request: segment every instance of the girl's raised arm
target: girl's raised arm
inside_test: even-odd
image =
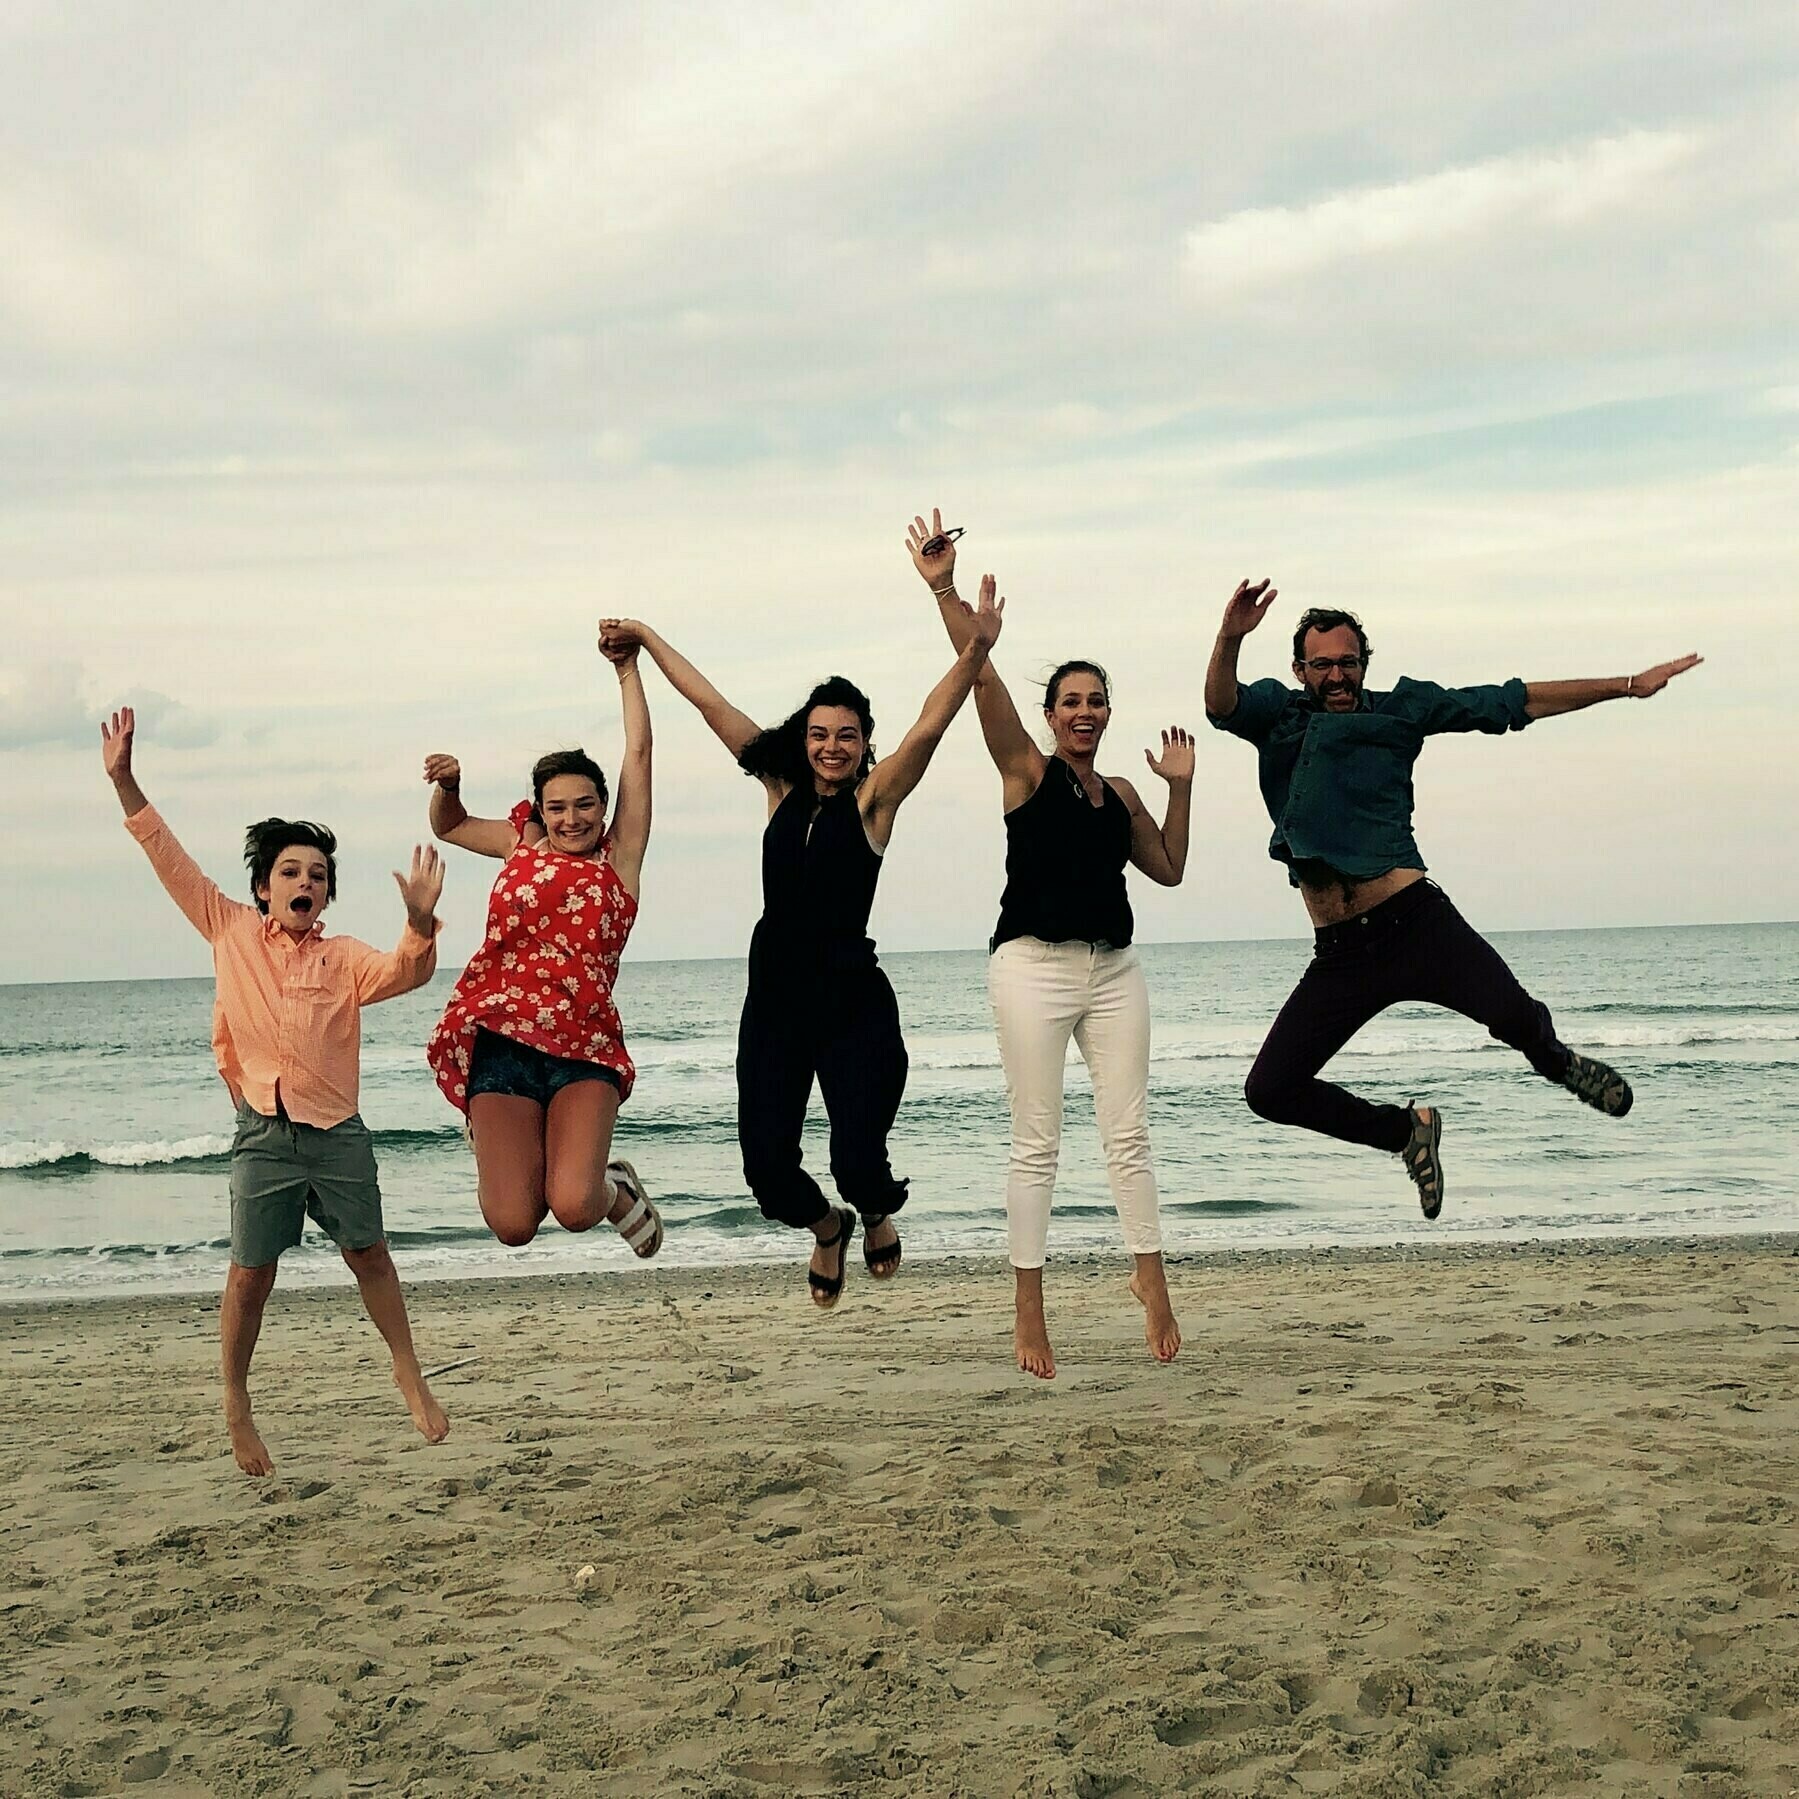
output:
[[[602,634],[599,649],[617,671],[624,728],[624,750],[619,769],[616,800],[610,832],[610,859],[626,890],[635,898],[639,897],[640,877],[652,822],[652,729],[646,694],[638,665],[639,645],[618,639],[610,641]]]
[[[439,752],[425,757],[423,779],[432,786],[429,820],[434,837],[477,854],[504,860],[516,849],[521,837],[508,820],[475,817],[467,811],[460,797],[461,770],[457,758]]]
[[[699,711],[706,723],[735,760],[762,729],[750,717],[733,706],[703,674],[652,629],[636,619],[607,618],[601,621],[601,650],[611,658],[613,651],[647,650],[670,685]]]

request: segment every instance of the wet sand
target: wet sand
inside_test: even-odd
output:
[[[1016,1794],[1788,1794],[1799,1788],[1799,1266],[1791,1239],[1182,1258],[1170,1271],[1187,1345],[1169,1368],[1149,1360],[1123,1257],[1048,1270],[1060,1378],[1044,1386],[1012,1368],[1008,1276],[992,1264],[914,1263],[881,1288],[855,1263],[841,1310],[815,1317],[796,1267],[460,1283],[410,1291],[420,1346],[454,1426],[439,1448],[414,1435],[353,1291],[275,1292],[255,1376],[259,1420],[278,1470],[254,1483],[232,1466],[218,1410],[215,1300],[109,1301],[0,1310],[0,1790],[8,1794]]]

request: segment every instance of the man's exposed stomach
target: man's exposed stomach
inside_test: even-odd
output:
[[[1300,891],[1314,928],[1332,925],[1360,915],[1425,877],[1423,868],[1395,868],[1365,879],[1354,878],[1316,862],[1297,868]]]

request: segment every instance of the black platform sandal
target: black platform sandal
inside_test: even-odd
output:
[[[848,1207],[835,1207],[833,1211],[838,1221],[838,1229],[834,1236],[816,1239],[817,1248],[840,1248],[839,1273],[835,1278],[820,1275],[809,1267],[807,1273],[808,1284],[814,1304],[821,1310],[833,1309],[840,1298],[848,1266],[847,1258],[849,1245],[857,1222],[857,1214]]]
[[[865,1265],[871,1277],[877,1280],[891,1279],[898,1271],[902,1258],[902,1244],[897,1235],[893,1244],[880,1247],[870,1246],[869,1235],[873,1230],[892,1219],[893,1213],[862,1219]]]

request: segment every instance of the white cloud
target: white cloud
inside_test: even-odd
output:
[[[10,674],[0,692],[0,750],[40,745],[75,745],[88,743],[95,732],[94,717],[81,695],[79,668],[74,662],[55,660],[21,668]]]
[[[91,684],[78,663],[63,658],[26,663],[8,674],[0,688],[0,751],[50,747],[97,749],[99,722],[117,706],[131,705],[141,726],[173,748],[201,748],[218,741],[219,728],[213,719],[156,690],[126,685],[110,707],[98,707],[86,697]]]
[[[1416,248],[1498,236],[1515,252],[1545,231],[1580,227],[1596,215],[1656,200],[1667,178],[1695,155],[1704,139],[1692,131],[1640,131],[1554,151],[1531,151],[1455,167],[1391,184],[1349,190],[1302,206],[1247,208],[1196,228],[1187,237],[1183,265],[1191,282],[1206,293],[1259,290],[1351,259],[1385,257]],[[1393,273],[1404,280],[1404,263],[1394,262]]]

